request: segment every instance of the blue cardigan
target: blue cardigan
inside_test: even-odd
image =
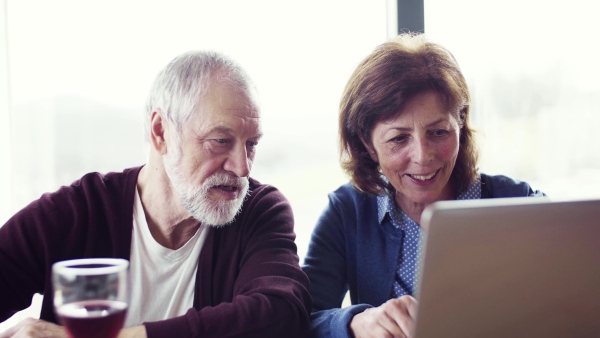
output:
[[[313,311],[311,315],[311,337],[352,337],[349,330],[349,324],[355,314],[363,312],[367,308],[379,306],[391,298],[392,288],[402,237],[401,231],[393,226],[387,217],[381,226],[378,221],[377,206],[377,196],[358,191],[352,184],[347,183],[329,195],[329,203],[319,219],[313,232],[303,267],[310,280],[313,300]],[[541,192],[533,190],[527,183],[514,180],[505,176],[489,176],[481,173],[482,187],[482,196],[495,198],[506,197],[543,196]],[[340,308],[343,300],[349,289],[352,306]]]

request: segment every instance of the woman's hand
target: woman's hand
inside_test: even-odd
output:
[[[412,334],[414,327],[414,321],[418,304],[415,298],[406,295],[401,297],[392,299],[378,307],[369,309],[359,314],[355,315],[350,324],[350,329],[356,338],[371,337],[396,338],[408,338]]]
[[[46,321],[32,318],[26,318],[14,326],[7,329],[7,330],[0,334],[0,338],[68,338],[66,331],[63,327]]]

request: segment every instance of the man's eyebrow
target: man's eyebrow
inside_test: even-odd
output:
[[[216,126],[206,131],[204,131],[195,129],[193,131],[196,139],[204,139],[215,133],[227,134],[231,134],[233,129],[222,126]]]
[[[217,126],[207,131],[205,134],[209,134],[217,132],[226,133],[232,133],[233,131],[233,129],[228,127],[222,126]]]
[[[204,133],[198,135],[199,138],[203,138],[214,133],[233,134],[234,134],[234,129],[232,128],[227,127],[223,126],[217,126],[213,128]],[[259,133],[250,137],[251,138],[257,138],[259,139],[263,137],[263,132],[259,132]]]

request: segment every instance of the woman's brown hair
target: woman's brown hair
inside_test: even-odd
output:
[[[467,85],[456,60],[448,50],[438,44],[430,42],[423,34],[405,33],[379,46],[360,63],[351,76],[345,88],[340,104],[339,127],[341,166],[352,182],[359,190],[378,195],[383,189],[393,189],[382,176],[377,163],[372,160],[361,139],[370,140],[372,130],[378,122],[388,120],[401,113],[406,103],[420,93],[432,91],[438,94],[442,98],[449,113],[454,114],[461,128],[459,152],[453,172],[450,178],[457,194],[477,179],[477,163],[478,155],[472,130],[469,124],[469,111],[470,97]]]

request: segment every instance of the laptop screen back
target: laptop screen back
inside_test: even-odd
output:
[[[455,337],[467,338],[472,337],[600,337],[600,200],[551,202],[541,198],[511,198],[463,201],[445,201],[432,204],[424,211],[421,224],[426,231],[419,274],[419,285],[416,297],[419,303],[415,335],[416,338]]]

